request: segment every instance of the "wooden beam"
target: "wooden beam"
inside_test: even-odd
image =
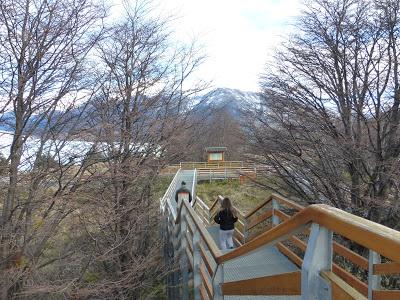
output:
[[[214,273],[213,269],[211,265],[211,263],[204,247],[200,242],[199,249],[200,247],[200,253],[203,261],[211,277],[215,274]]]
[[[400,290],[374,290],[372,294],[372,299],[375,300],[393,300],[400,299]]]
[[[283,254],[291,261],[299,267],[301,268],[303,261],[303,260],[288,248],[281,243],[278,243],[277,246],[278,250]]]
[[[240,240],[239,242],[239,238],[238,240],[234,235],[233,240],[234,244],[237,246],[242,246],[243,244]]]
[[[248,229],[252,229],[254,227],[272,216],[272,209],[270,209],[268,210],[262,214],[258,216],[254,217],[250,221],[248,225]]]
[[[263,207],[268,204],[272,200],[272,196],[270,195],[265,201],[261,203],[253,209],[248,213],[245,216],[246,220],[247,219],[252,216],[252,215],[258,211]]]
[[[290,216],[286,214],[280,210],[276,210],[274,211],[275,215],[276,215],[283,221],[285,221],[291,218],[290,217]]]
[[[223,296],[231,295],[301,295],[301,271],[297,271],[293,272],[275,275],[256,278],[224,283],[221,285]]]
[[[187,220],[186,218],[188,226],[187,227],[191,234],[192,236],[195,231],[195,226],[190,216],[188,218],[187,216]]]
[[[236,228],[234,228],[234,232],[237,239],[238,237],[238,239],[241,243],[242,245],[244,242],[244,235]]]
[[[192,242],[193,244],[193,239],[191,235],[190,236],[189,231],[187,231],[186,234],[186,238],[188,247],[187,247],[190,251],[193,256],[193,247]]]
[[[274,227],[266,233],[263,234],[239,248],[215,258],[220,263],[232,259],[250,252],[262,246],[270,244],[281,240],[300,231],[304,230],[304,226],[313,222],[332,230],[334,232],[343,236],[396,262],[400,262],[400,232],[381,225],[330,206],[322,204],[314,204],[304,209],[286,221]]]
[[[275,199],[280,203],[295,209],[299,211],[303,210],[305,207],[283,196],[274,193],[271,195],[273,199]]]
[[[376,275],[383,275],[400,274],[400,263],[395,263],[391,262],[389,263],[375,264],[373,267],[373,274]]]
[[[359,266],[365,270],[368,270],[368,260],[362,256],[354,252],[342,245],[334,241],[333,245],[333,249],[335,253],[344,257],[348,259],[355,264]]]
[[[187,247],[185,251],[186,253],[186,254],[189,264],[188,263],[190,270],[194,271],[193,270],[193,256],[192,254],[188,249]]]
[[[201,264],[200,269],[200,275],[202,280],[203,286],[204,286],[207,293],[210,299],[213,299],[213,289],[212,284],[209,278],[209,277],[206,272],[207,272],[205,269],[204,264]]]
[[[263,229],[249,235],[251,236],[248,237],[248,241],[250,241],[256,238],[262,234],[268,231],[273,228],[272,224],[269,225],[264,228]]]
[[[211,298],[209,298],[205,289],[204,284],[201,284],[200,289],[200,295],[202,300],[208,300]]]
[[[368,294],[368,288],[367,284],[363,282],[359,279],[336,264],[333,264],[332,267],[333,272],[341,278],[351,286],[355,288],[358,291],[365,296],[369,295]]]
[[[216,244],[214,240],[211,235],[202,223],[199,217],[191,206],[186,202],[188,201],[182,201],[182,205],[185,205],[188,213],[191,217],[202,238],[207,245],[207,246],[211,253],[214,258],[215,259],[220,256],[222,255],[222,253]]]
[[[319,274],[328,281],[331,282],[332,290],[332,299],[337,300],[367,300],[367,298],[362,294],[356,290],[331,271],[323,271]]]

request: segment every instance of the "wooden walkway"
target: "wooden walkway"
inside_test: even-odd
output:
[[[180,267],[179,274],[175,273],[168,282],[168,298],[172,300],[180,299],[189,300],[192,292],[195,300],[205,299],[248,300],[268,299],[283,300],[297,299],[308,300],[352,300],[400,300],[400,289],[387,290],[381,287],[381,276],[396,278],[400,271],[400,232],[326,205],[313,205],[304,207],[275,193],[247,214],[238,211],[239,220],[235,226],[235,249],[222,251],[219,248],[219,228],[211,222],[219,207],[217,200],[209,206],[196,196],[197,170],[178,170],[160,203],[162,218],[161,234],[170,246],[164,255],[168,264],[178,260]],[[185,201],[177,204],[174,196],[182,180],[186,182],[196,202],[190,204]],[[366,257],[349,249],[339,241],[351,241],[369,250],[369,255]],[[354,272],[345,269],[333,260],[339,257],[352,263]],[[367,272],[367,279],[359,277],[358,272]],[[190,281],[194,287],[190,293],[189,285]]]

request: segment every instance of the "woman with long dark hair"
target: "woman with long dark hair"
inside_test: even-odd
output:
[[[223,198],[221,205],[221,209],[214,218],[215,222],[220,225],[220,229],[219,233],[221,250],[232,249],[234,245],[233,244],[234,223],[238,220],[236,213],[229,198]]]

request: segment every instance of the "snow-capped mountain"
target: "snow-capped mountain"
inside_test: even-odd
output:
[[[218,88],[209,92],[200,98],[199,103],[195,109],[202,113],[207,112],[207,115],[223,110],[230,114],[233,118],[240,118],[242,110],[249,106],[254,106],[260,102],[260,94],[255,92],[250,92],[227,88]]]

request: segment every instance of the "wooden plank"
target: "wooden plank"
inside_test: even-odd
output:
[[[333,243],[333,249],[335,253],[344,257],[348,259],[362,268],[366,270],[368,270],[368,260],[347,248],[340,244],[335,241]],[[302,250],[305,251],[307,246],[307,244],[298,238],[296,237],[291,237],[291,241]]]
[[[366,284],[359,279],[348,272],[336,264],[333,264],[332,267],[333,272],[363,295],[366,296],[368,295],[368,288],[367,284]]]
[[[193,233],[195,232],[195,226],[190,216],[189,218],[188,216],[187,221],[188,226],[187,227],[193,237]]]
[[[201,236],[203,240],[206,244],[211,253],[214,258],[221,257],[222,253],[216,244],[211,235],[200,220],[198,216],[191,206],[184,201],[182,202],[186,207],[187,211],[191,216],[193,221]]]
[[[186,239],[188,247],[191,253],[193,254],[193,247],[192,242],[193,242],[192,238],[189,233],[189,231],[187,231],[185,237],[186,235]]]
[[[237,223],[235,223],[235,227],[242,233],[244,232],[244,226],[243,221],[242,223],[239,219]]]
[[[288,199],[283,196],[274,193],[270,196],[272,196],[272,199],[274,199],[278,201],[280,203],[295,209],[299,211],[303,210],[305,207],[293,201]]]
[[[200,197],[196,196],[197,202],[201,206],[207,211],[211,210],[210,209]]]
[[[312,205],[305,209],[311,208],[313,211],[312,216],[312,220],[321,225],[326,227],[339,234],[357,243],[382,255],[395,262],[400,262],[400,232],[363,218],[351,214],[336,208],[326,205],[320,204],[318,205]]]
[[[305,226],[313,222],[325,227],[357,243],[382,255],[395,262],[400,262],[400,232],[394,230],[384,226],[351,214],[336,208],[322,204],[314,204],[302,210],[288,220],[279,224],[271,229],[268,234],[264,233],[241,247],[220,256],[215,259],[220,263],[232,259],[250,252],[260,247],[283,239],[300,231],[303,231]]]
[[[203,284],[201,284],[200,289],[200,295],[202,300],[208,300],[210,299],[207,294],[207,293]]]
[[[295,245],[303,251],[306,251],[307,245],[305,242],[294,236],[293,235],[290,239]]]
[[[188,266],[189,264],[189,269],[193,271],[193,256],[189,249],[187,247],[186,249],[186,255],[189,263]]]
[[[274,213],[276,215],[283,221],[285,221],[291,218],[290,217],[290,216],[286,214],[280,210],[278,209],[279,210],[275,210]]]
[[[204,266],[204,264],[201,264],[200,269],[200,275],[202,280],[203,286],[204,286],[208,296],[209,296],[210,299],[213,299],[213,289],[212,284],[209,278],[209,277],[206,272],[207,272]]]
[[[219,204],[219,202],[220,201],[218,197],[212,204],[209,209],[209,210],[211,213],[216,206],[218,202]]]
[[[277,246],[278,250],[283,254],[290,260],[299,267],[301,268],[302,266],[303,260],[288,248],[281,243],[278,243]]]
[[[253,215],[255,213],[270,202],[271,202],[272,198],[272,196],[269,196],[266,200],[258,205],[248,213],[245,216],[246,220],[247,219]]]
[[[242,243],[235,237],[233,237],[233,241],[236,246],[241,246],[244,244]]]
[[[333,242],[333,251],[337,254],[342,256],[348,259],[355,264],[359,266],[365,270],[368,270],[368,260],[362,256],[354,252],[342,245],[336,242]]]
[[[254,227],[272,216],[272,209],[270,209],[260,215],[252,218],[249,223],[248,225],[248,229],[250,229]]]
[[[221,287],[224,296],[231,295],[301,295],[301,272],[297,271],[293,272],[275,275],[236,281],[232,282],[223,283]]]
[[[206,253],[206,251],[203,245],[201,244],[199,245],[200,251],[200,255],[201,253],[202,260],[206,267],[211,277],[214,275],[214,272],[212,268],[211,263],[209,260],[209,258]]]
[[[372,299],[375,300],[391,300],[400,299],[400,290],[374,290],[372,294]]]
[[[234,235],[243,245],[244,241],[244,236],[236,227],[234,230]]]
[[[261,230],[254,233],[251,233],[249,236],[248,241],[250,241],[256,238],[262,234],[268,231],[274,227],[271,225],[269,225],[267,226]]]
[[[373,267],[373,274],[376,275],[383,275],[400,274],[400,263],[395,263],[391,262],[389,263],[375,264]]]
[[[367,299],[364,295],[360,293],[344,281],[332,272],[330,271],[321,271],[321,276],[331,283],[332,289],[332,299],[337,300],[367,300]]]

